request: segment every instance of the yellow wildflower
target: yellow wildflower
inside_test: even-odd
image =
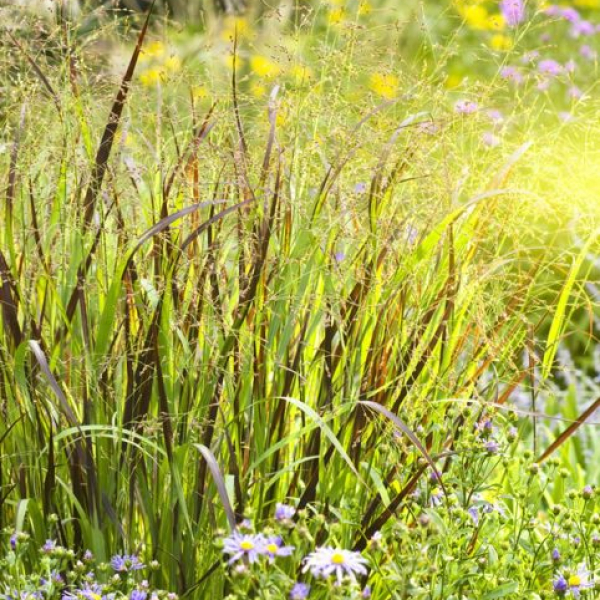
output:
[[[230,54],[225,57],[225,63],[229,70],[232,70],[234,65],[234,57],[233,54]],[[235,63],[236,71],[239,71],[243,66],[243,60],[239,55],[235,57],[236,58]]]
[[[489,14],[486,8],[476,5],[470,5],[461,10],[460,13],[466,23],[470,28],[475,29],[483,30],[487,29],[489,21]]]
[[[232,16],[230,15],[224,18],[223,27],[220,36],[223,41],[228,41],[233,40],[237,31],[238,39],[244,39],[250,37],[252,30],[248,19],[238,16]]]
[[[267,90],[265,86],[260,83],[254,82],[250,85],[250,92],[252,96],[257,97],[261,97],[265,95]]]
[[[344,20],[345,16],[345,12],[344,8],[335,8],[330,11],[328,15],[328,20],[329,24],[334,25],[339,25]]]
[[[369,85],[370,89],[380,96],[390,99],[395,97],[399,83],[399,79],[395,75],[379,73],[375,73],[370,76]]]
[[[151,42],[146,46],[142,48],[141,53],[141,60],[149,60],[153,58],[158,58],[164,55],[166,48],[163,42],[159,40],[156,40]]]
[[[513,40],[509,37],[505,35],[501,34],[497,34],[492,37],[490,41],[490,45],[494,50],[499,51],[507,51],[513,48]]]
[[[373,8],[371,3],[366,0],[360,0],[360,1],[358,9],[358,14],[359,16],[363,16],[367,15],[371,13]]]
[[[193,98],[198,99],[205,99],[209,97],[209,90],[204,86],[194,86],[191,91]]]
[[[447,77],[444,84],[447,89],[452,89],[458,87],[462,82],[463,76],[456,73],[450,73]]]
[[[176,55],[172,55],[165,60],[163,64],[164,70],[174,72],[179,71],[181,67],[181,59]]]
[[[281,70],[280,66],[268,58],[263,56],[255,55],[250,58],[250,67],[253,72],[260,77],[270,78],[271,77],[275,77],[280,74]]]
[[[304,85],[308,83],[313,76],[313,72],[311,68],[307,66],[303,65],[294,65],[291,69],[290,74],[296,86]]]
[[[162,70],[159,68],[152,68],[154,69],[149,69],[140,74],[140,81],[143,85],[148,87],[156,85],[161,79],[163,74]]]
[[[502,14],[493,14],[488,17],[487,27],[486,28],[490,30],[497,31],[503,31],[506,27],[506,22]]]

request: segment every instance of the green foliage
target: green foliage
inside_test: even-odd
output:
[[[495,149],[481,141],[491,124],[484,110],[465,111],[464,98],[439,86],[440,75],[405,64],[395,42],[383,67],[380,46],[367,55],[358,4],[353,27],[338,23],[328,11],[296,26],[271,59],[268,40],[258,50],[243,21],[225,22],[213,49],[182,64],[161,40],[144,41],[145,25],[120,82],[95,80],[87,65],[97,65],[63,22],[53,35],[62,42],[52,60],[41,60],[33,42],[14,38],[17,67],[30,66],[32,78],[10,79],[5,121],[8,144],[0,156],[0,171],[7,183],[0,230],[0,398],[5,424],[1,429],[0,526],[28,532],[39,547],[51,535],[75,554],[89,549],[102,563],[118,552],[134,553],[141,544],[146,562],[157,560],[151,584],[196,598],[271,589],[268,569],[231,582],[215,539],[250,516],[258,529],[271,518],[277,502],[293,503],[302,522],[293,527],[299,553],[271,597],[287,595],[304,555],[327,542],[359,551],[381,530],[388,551],[371,558],[374,597],[388,598],[387,581],[416,597],[463,597],[467,588],[485,599],[548,590],[558,572],[546,559],[553,539],[528,522],[565,491],[548,483],[554,464],[539,479],[532,458],[519,462],[520,445],[509,446],[504,463],[477,429],[487,415],[506,409],[519,391],[536,395],[535,346],[544,339],[543,377],[553,377],[559,340],[585,294],[581,282],[588,253],[597,249],[595,214],[580,196],[571,203],[546,190],[552,147],[544,127],[537,138],[525,126],[517,105],[506,145]],[[482,491],[505,494],[503,512],[476,522],[470,512]],[[505,88],[491,84],[482,95],[490,109],[498,105]],[[440,471],[442,500],[438,511],[428,474]],[[588,505],[572,501],[588,541]],[[591,558],[581,548],[569,556],[569,570]],[[539,444],[538,432],[524,425],[521,443]]]

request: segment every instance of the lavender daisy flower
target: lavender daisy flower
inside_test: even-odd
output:
[[[294,546],[284,546],[282,538],[278,536],[274,536],[266,539],[263,547],[263,551],[269,558],[270,562],[274,561],[275,557],[280,556],[290,556],[295,548]]]
[[[307,583],[296,582],[292,588],[289,596],[290,600],[305,600],[308,596],[310,592],[310,587]]]
[[[567,111],[560,111],[558,114],[559,119],[563,122],[566,123],[573,122],[574,118],[573,114]]]
[[[487,442],[486,442],[484,446],[486,450],[489,454],[496,454],[499,450],[499,444],[495,441],[491,440]]]
[[[354,192],[357,194],[361,194],[367,191],[367,184],[363,182],[358,182],[354,187]]]
[[[16,534],[12,534],[10,537],[10,546],[13,551],[16,550],[17,544],[17,536]]]
[[[442,504],[442,503],[444,496],[442,489],[438,488],[435,488],[432,492],[430,499],[430,503],[432,507],[436,507]]]
[[[96,583],[91,584],[86,584],[82,589],[77,589],[71,592],[64,592],[62,595],[61,600],[100,600],[103,598],[104,586]]]
[[[469,115],[467,114],[472,114],[478,110],[479,106],[476,102],[467,100],[459,100],[455,105],[455,111],[460,114]]]
[[[581,20],[581,16],[579,12],[575,9],[571,7],[565,7],[560,10],[560,16],[564,19],[572,23],[576,23]]]
[[[560,562],[561,558],[561,556],[559,550],[556,548],[555,547],[552,551],[551,556],[553,562]]]
[[[574,100],[578,100],[582,98],[583,97],[583,93],[581,89],[576,86],[573,86],[569,88],[568,93],[568,97]]]
[[[468,508],[467,512],[471,518],[475,526],[479,525],[480,518],[478,509],[476,506],[472,506]]]
[[[367,585],[363,590],[361,594],[361,598],[366,599],[371,598],[371,587]]]
[[[575,598],[579,598],[581,590],[590,588],[594,586],[594,584],[589,578],[589,573],[582,564],[578,570],[575,574],[571,575],[567,581],[569,591]]]
[[[145,568],[145,565],[141,562],[137,556],[133,555],[116,555],[111,558],[111,565],[114,571],[119,572],[127,572],[139,570]]]
[[[360,553],[343,549],[338,549],[330,547],[322,547],[310,554],[305,559],[305,565],[303,569],[303,573],[310,571],[313,576],[326,578],[332,575],[336,575],[337,583],[340,586],[344,576],[348,576],[352,581],[356,581],[356,574],[363,575],[367,573],[366,565],[369,563]]]
[[[57,548],[57,545],[55,540],[47,539],[45,543],[42,547],[42,551],[45,553],[49,553],[53,551]]]
[[[558,595],[565,595],[569,588],[568,583],[563,575],[559,575],[553,582],[553,588],[554,592]]]
[[[522,84],[524,80],[524,78],[522,74],[517,67],[511,66],[506,66],[501,69],[500,74],[502,78],[512,82],[517,85]]]
[[[504,116],[501,111],[500,111],[496,109],[491,109],[487,111],[487,115],[490,120],[494,123],[502,123],[504,120]]]
[[[248,561],[252,563],[256,562],[261,554],[265,553],[265,540],[263,534],[242,534],[236,531],[230,536],[224,539],[223,553],[231,555],[228,564],[230,565],[239,560],[247,557]]]
[[[146,599],[148,595],[146,591],[142,590],[135,589],[131,592],[129,600],[146,600]]]
[[[296,512],[295,508],[289,505],[284,504],[280,503],[276,503],[275,516],[276,521],[286,521],[291,520],[294,516]]]
[[[580,48],[579,52],[582,57],[587,59],[590,60],[594,60],[597,58],[597,54],[595,50],[593,50],[591,46],[586,44],[585,44],[580,47]]]
[[[520,24],[525,18],[525,6],[523,0],[501,0],[499,7],[502,14],[506,22],[510,27],[514,27]]]
[[[556,61],[552,59],[546,59],[539,62],[538,69],[540,73],[552,76],[556,76],[560,75],[563,71],[563,67]]]
[[[573,24],[570,30],[570,35],[575,38],[582,36],[593,36],[596,32],[596,28],[593,24],[588,21],[583,20],[579,20]]]

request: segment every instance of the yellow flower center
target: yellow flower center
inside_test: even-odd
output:
[[[248,540],[243,540],[240,544],[241,549],[245,551],[249,551],[254,549],[254,543]]]
[[[277,553],[278,547],[276,544],[272,543],[267,545],[267,549],[269,553],[273,554]]]
[[[573,587],[582,585],[581,584],[581,577],[578,575],[573,575],[569,578],[568,582],[569,586]]]
[[[345,561],[344,555],[338,552],[336,552],[332,555],[331,560],[333,564],[339,565],[343,564]]]

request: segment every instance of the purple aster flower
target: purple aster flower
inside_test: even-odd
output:
[[[594,586],[594,584],[589,578],[589,572],[581,565],[578,570],[575,574],[571,575],[567,581],[569,591],[575,598],[579,598],[581,590],[590,588]]]
[[[238,525],[239,529],[248,531],[252,531],[253,527],[251,520],[247,518],[244,518]]]
[[[310,571],[313,576],[325,578],[335,575],[338,585],[340,585],[344,576],[348,576],[352,581],[356,581],[356,574],[365,575],[367,572],[366,566],[368,562],[360,553],[342,549],[338,549],[330,547],[320,547],[305,558],[303,572]]]
[[[570,35],[575,38],[582,36],[593,36],[596,32],[596,28],[593,24],[588,21],[582,20],[574,22],[570,30]]]
[[[338,263],[343,261],[346,257],[346,254],[343,252],[337,252],[334,254],[334,258]]]
[[[561,556],[559,551],[556,547],[552,550],[551,557],[553,561],[554,562],[558,562],[561,560]]]
[[[42,548],[43,553],[49,553],[55,550],[57,546],[57,545],[55,540],[47,539],[45,543]]]
[[[574,120],[574,118],[573,114],[567,111],[560,111],[558,114],[559,119],[565,123],[568,123]]]
[[[501,69],[500,74],[501,77],[518,85],[523,83],[524,79],[523,75],[517,67],[511,66],[506,66]]]
[[[565,7],[560,10],[560,16],[564,19],[572,23],[575,23],[581,20],[581,16],[579,12],[575,9],[571,7]]]
[[[488,131],[482,135],[482,142],[487,146],[491,148],[496,147],[501,143],[500,138],[493,133]]]
[[[17,544],[17,536],[16,534],[12,534],[10,537],[10,546],[13,551],[16,550]]]
[[[568,97],[572,99],[577,100],[581,99],[583,97],[583,93],[581,89],[576,86],[571,86],[568,91]]]
[[[275,557],[280,556],[290,556],[295,548],[294,546],[284,546],[282,538],[278,536],[273,536],[266,539],[263,546],[263,553],[267,555],[271,563],[274,561]]]
[[[90,561],[94,559],[93,554],[89,549],[87,550],[86,550],[83,556],[83,560],[88,561]]]
[[[305,600],[308,596],[310,592],[310,587],[307,583],[296,582],[292,588],[289,596],[290,600]]]
[[[465,115],[472,114],[478,110],[480,106],[476,102],[467,100],[459,100],[455,105],[455,110],[457,113]]]
[[[537,86],[537,90],[541,92],[546,91],[549,89],[551,83],[549,79],[545,78],[538,82]]]
[[[475,526],[479,525],[480,518],[478,509],[476,506],[472,506],[468,508],[467,512],[471,518]]]
[[[539,57],[539,52],[535,50],[527,52],[522,56],[521,61],[524,64],[530,64],[536,61]]]
[[[114,571],[119,572],[127,572],[139,570],[145,568],[145,565],[141,562],[137,556],[133,555],[116,555],[111,558],[111,565]]]
[[[591,46],[585,44],[581,46],[579,51],[581,56],[589,60],[594,60],[597,58],[597,54],[595,50],[593,50]]]
[[[99,600],[103,599],[104,588],[105,587],[97,583],[91,583],[93,584],[86,583],[83,588],[74,590],[71,592],[64,592],[62,595],[62,600]]]
[[[432,492],[430,498],[430,502],[431,506],[435,507],[441,505],[443,500],[444,495],[442,489],[438,488],[435,488]]]
[[[539,62],[538,69],[540,73],[552,76],[556,76],[560,75],[563,71],[563,67],[556,61],[552,59],[546,59]]]
[[[130,596],[130,600],[146,600],[147,596],[148,595],[146,591],[137,589],[135,589],[131,592]]]
[[[287,521],[291,520],[294,516],[296,512],[295,508],[287,504],[277,503],[275,511],[275,519],[279,521]],[[336,259],[337,261],[337,254]]]
[[[500,111],[496,109],[491,109],[487,111],[487,115],[490,120],[495,123],[501,123],[504,121],[504,117],[501,111]]]
[[[361,594],[361,598],[366,599],[371,598],[371,587],[367,585],[363,590]]]
[[[567,582],[564,576],[560,575],[553,581],[553,588],[555,593],[559,595],[565,595],[569,587]]]
[[[589,485],[585,485],[582,491],[582,495],[584,499],[591,499],[594,493],[594,489]]]
[[[501,0],[499,7],[502,14],[506,22],[510,27],[514,27],[520,24],[525,18],[525,6],[523,0]]]
[[[265,553],[265,537],[261,534],[242,534],[236,531],[232,535],[224,539],[223,552],[231,556],[228,562],[230,565],[240,559],[247,558],[250,563],[256,562],[261,554]]]
[[[365,192],[367,188],[367,184],[363,182],[358,182],[354,187],[354,192],[357,194],[361,194]]]
[[[489,454],[496,454],[499,450],[499,445],[496,441],[492,440],[486,442],[484,446],[486,450]]]

